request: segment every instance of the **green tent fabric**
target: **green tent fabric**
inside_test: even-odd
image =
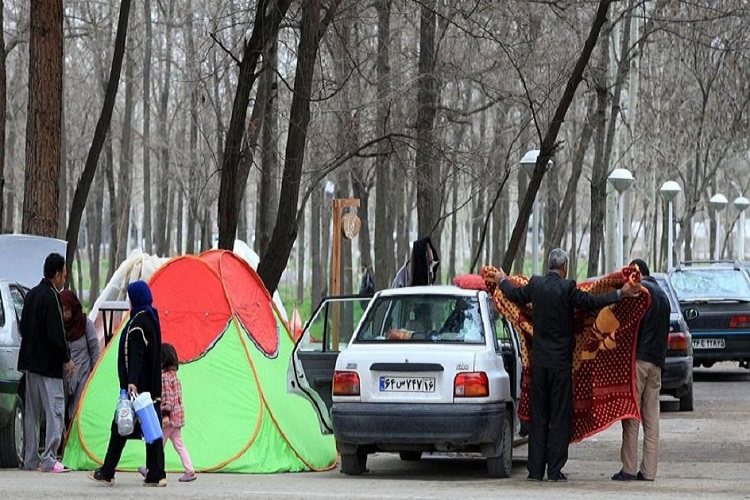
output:
[[[182,383],[186,422],[182,435],[196,470],[247,473],[265,473],[331,469],[336,463],[335,445],[331,436],[321,436],[315,412],[307,401],[286,391],[286,374],[294,342],[259,277],[244,261],[229,251],[213,250],[197,256],[184,256],[170,260],[150,278],[155,307],[160,311],[163,341],[174,345],[180,359],[179,377]],[[94,469],[102,463],[107,447],[110,427],[119,393],[116,367],[119,330],[99,361],[88,383],[68,432],[64,455],[65,465],[78,470]],[[145,460],[144,443],[131,439],[125,448],[119,466],[121,470],[136,470]],[[168,471],[181,471],[182,465],[172,446],[167,444],[166,465]]]

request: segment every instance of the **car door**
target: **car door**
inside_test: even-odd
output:
[[[294,348],[287,374],[287,390],[308,400],[314,408],[319,420],[322,433],[329,434],[333,432],[329,413],[332,405],[332,385],[336,360],[339,354],[348,344],[371,299],[363,296],[325,297],[305,325],[303,331]]]

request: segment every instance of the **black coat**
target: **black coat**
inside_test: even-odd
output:
[[[575,281],[562,278],[557,272],[551,271],[545,276],[533,276],[526,286],[515,287],[507,280],[503,280],[499,285],[502,292],[512,301],[519,304],[533,304],[533,365],[547,368],[572,368],[572,361],[575,342],[573,327],[574,307],[588,311],[602,308],[619,300],[619,295],[616,291],[599,295],[594,295],[584,292],[577,288]]]
[[[161,399],[161,332],[151,316],[146,311],[134,314],[126,330],[121,333],[126,337],[119,343],[118,355],[120,362],[118,366],[120,388],[127,389],[128,384],[135,384],[139,393],[150,392],[152,400],[157,401]],[[119,369],[122,365],[124,370]]]
[[[58,292],[49,280],[43,279],[39,284],[28,292],[25,297],[20,327],[22,336],[19,353],[18,364],[19,371],[24,370],[46,377],[63,379],[63,365],[71,359],[65,329],[62,313],[62,307]]]
[[[651,299],[651,303],[642,319],[638,334],[636,352],[636,359],[648,362],[663,368],[665,361],[671,309],[668,297],[653,277],[648,276],[643,278],[642,284],[649,292]]]

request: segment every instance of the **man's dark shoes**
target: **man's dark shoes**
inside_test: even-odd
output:
[[[615,481],[625,481],[634,480],[638,477],[637,476],[632,474],[627,473],[623,470],[620,470],[620,471],[612,476],[611,479]]]
[[[101,469],[96,469],[88,472],[88,476],[90,479],[102,484],[109,486],[113,486],[114,482],[114,478],[106,478],[102,473]]]
[[[528,475],[527,480],[528,481],[540,482],[544,479],[540,476]]]
[[[568,480],[567,475],[565,475],[562,471],[555,476],[548,477],[549,480],[555,482],[567,482]]]
[[[637,480],[642,481],[654,481],[654,479],[649,479],[647,478],[639,471],[636,476]]]

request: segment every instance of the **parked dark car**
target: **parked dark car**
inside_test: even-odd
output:
[[[672,396],[679,399],[679,411],[692,411],[694,407],[693,398],[693,353],[692,338],[687,324],[682,315],[677,297],[673,288],[670,283],[667,275],[662,273],[651,274],[668,296],[670,303],[670,323],[668,337],[668,348],[664,368],[662,372],[662,380],[661,393]]]
[[[682,313],[692,335],[694,366],[712,367],[715,362],[730,361],[737,361],[741,367],[750,368],[750,278],[740,262],[710,261],[706,262],[683,262],[669,273],[669,280],[676,293]]]

